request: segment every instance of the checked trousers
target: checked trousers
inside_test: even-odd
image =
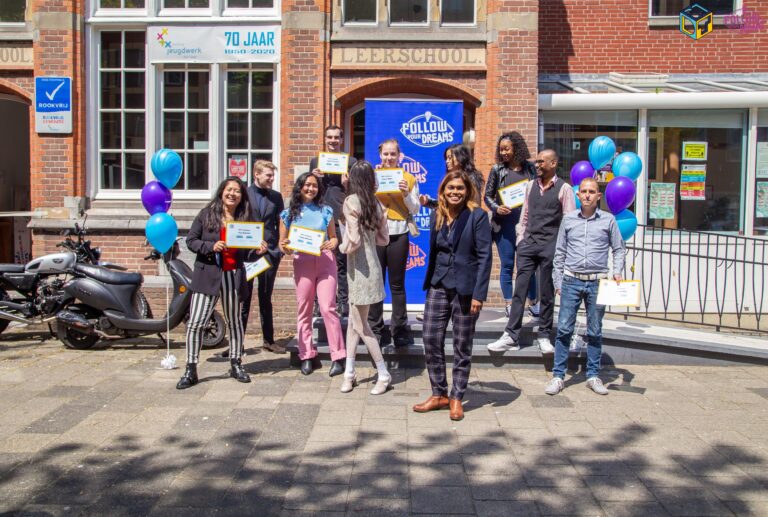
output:
[[[454,356],[450,397],[462,400],[467,387],[471,364],[472,348],[476,322],[478,315],[470,315],[471,296],[459,296],[455,290],[436,287],[431,287],[427,294],[423,325],[423,336],[427,369],[434,396],[447,396],[448,392],[445,354],[444,350],[446,329],[449,321],[453,323],[453,340]]]

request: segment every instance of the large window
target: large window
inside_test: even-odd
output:
[[[692,4],[697,4],[717,15],[724,15],[731,14],[741,8],[741,0],[650,0],[651,16],[679,16],[680,11]]]
[[[272,70],[231,69],[227,72],[226,87],[226,155],[228,172],[236,175],[244,171],[248,180],[254,162],[259,159],[272,160],[274,105],[274,74]]]
[[[662,187],[654,187],[653,183],[663,183],[668,190],[674,192],[674,213],[668,213],[662,218],[651,218],[651,211],[653,203],[649,203],[648,223],[656,226],[695,231],[740,231],[742,227],[744,157],[747,110],[655,110],[648,112],[649,139],[648,165],[649,192],[662,191]],[[666,196],[667,201],[671,206],[671,200]]]
[[[756,153],[755,196],[754,233],[757,235],[768,235],[768,109],[763,109],[758,112],[757,144]]]
[[[26,0],[2,0],[0,3],[0,23],[23,23],[25,19]]]
[[[343,7],[343,17],[344,23],[375,23],[377,20],[377,0],[344,0]]]
[[[390,23],[395,24],[426,24],[428,20],[429,3],[428,0],[389,0],[389,9]]]
[[[472,0],[441,0],[441,24],[473,24],[475,21],[475,2]]]
[[[210,120],[210,73],[208,68],[200,69],[191,67],[181,69],[168,69],[163,72],[162,87],[162,140],[161,147],[173,149],[181,155],[184,163],[184,173],[176,188],[180,190],[209,190]]]
[[[98,84],[99,165],[101,189],[140,189],[145,183],[145,139],[146,117],[145,94],[145,31],[112,31],[101,33]]]

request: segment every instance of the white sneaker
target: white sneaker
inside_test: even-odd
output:
[[[516,351],[520,349],[519,344],[515,342],[509,334],[505,331],[502,335],[498,340],[488,344],[486,348],[490,351],[497,352]]]
[[[590,389],[597,394],[602,395],[608,395],[608,389],[605,387],[600,378],[596,377],[592,377],[587,379],[586,386]]]
[[[564,389],[564,383],[562,379],[558,377],[553,377],[545,387],[545,393],[549,395],[556,395]]]
[[[537,341],[538,346],[542,354],[554,354],[555,350],[552,344],[548,338],[539,338]]]

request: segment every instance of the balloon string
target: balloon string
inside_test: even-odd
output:
[[[167,356],[171,355],[170,354],[170,314],[169,291],[169,283],[167,280],[166,285],[166,313],[167,329],[166,336]]]

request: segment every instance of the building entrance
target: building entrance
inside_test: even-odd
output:
[[[24,263],[31,258],[30,233],[26,227],[29,220],[28,216],[21,216],[25,212],[29,212],[31,208],[30,197],[30,108],[27,102],[20,97],[0,93],[0,118],[3,122],[0,132],[0,203],[0,240],[3,244],[0,248],[0,263]],[[12,242],[11,246],[5,245]]]

